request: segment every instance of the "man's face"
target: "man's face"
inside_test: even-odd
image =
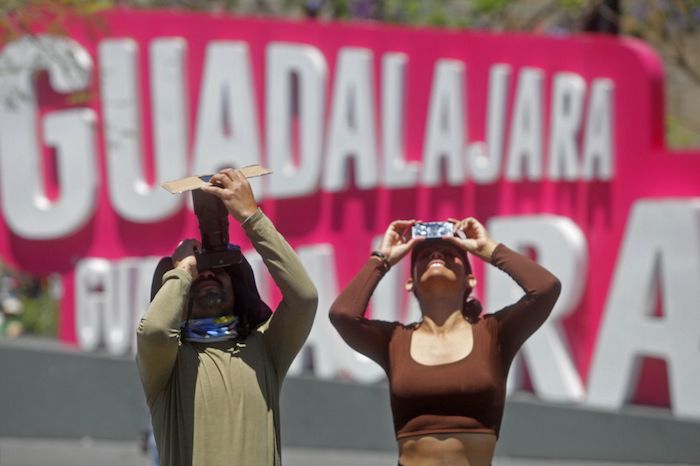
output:
[[[198,277],[193,284],[191,290],[193,297],[193,305],[191,318],[217,317],[223,315],[232,313],[235,300],[230,276],[225,270],[221,268],[210,269],[200,272]]]

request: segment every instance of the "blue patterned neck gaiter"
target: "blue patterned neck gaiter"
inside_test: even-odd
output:
[[[237,327],[239,320],[237,316],[231,315],[220,316],[222,317],[193,319],[181,322],[182,340],[190,342],[216,342],[236,339],[238,335]]]

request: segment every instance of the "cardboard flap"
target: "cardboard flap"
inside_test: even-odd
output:
[[[168,181],[161,183],[161,186],[169,192],[173,194],[177,194],[201,188],[204,185],[209,184],[209,181],[213,175],[202,175],[198,176],[192,176],[176,180]],[[244,176],[248,178],[266,175],[272,173],[271,170],[260,165],[251,165],[240,168],[240,169]]]

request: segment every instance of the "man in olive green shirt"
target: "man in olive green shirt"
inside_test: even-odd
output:
[[[259,466],[280,464],[279,393],[287,370],[309,334],[317,306],[317,292],[293,250],[258,207],[248,182],[238,170],[227,169],[216,174],[202,190],[221,199],[229,212],[241,225],[282,293],[282,301],[269,319],[269,310],[260,300],[247,262],[235,265],[243,268],[243,273],[214,269],[198,272],[193,250],[199,247],[197,240],[184,240],[172,255],[173,268],[162,276],[162,284],[140,324],[137,333],[137,362],[152,419],[161,465],[213,466],[226,465]],[[246,276],[252,281],[244,290],[239,287]]]

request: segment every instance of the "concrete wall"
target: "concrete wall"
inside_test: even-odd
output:
[[[113,358],[66,349],[53,342],[30,345],[0,340],[0,437],[67,438],[90,437],[100,439],[128,440],[137,438],[145,427],[146,410],[134,361],[126,358]],[[700,423],[675,419],[664,410],[638,408],[612,413],[540,402],[529,396],[520,395],[508,400],[497,453],[502,456],[672,463],[700,463]],[[289,378],[285,383],[282,396],[282,432],[284,445],[308,448],[395,451],[387,390],[384,385],[369,386],[350,383],[322,381],[312,378]]]

